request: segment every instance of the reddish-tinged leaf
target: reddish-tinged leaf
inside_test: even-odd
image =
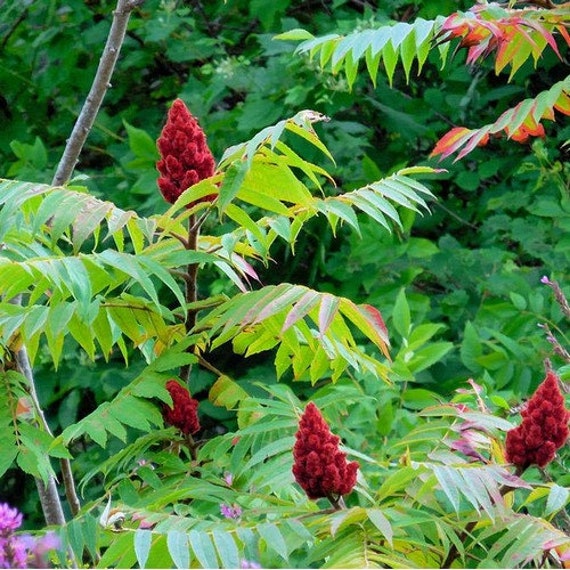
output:
[[[249,262],[248,262],[242,257],[236,253],[232,253],[231,258],[234,265],[246,276],[248,276],[254,279],[260,283],[260,280],[256,272]]]
[[[523,20],[523,24],[533,29],[541,36],[546,40],[548,44],[560,59],[562,58],[557,46],[556,41],[553,35],[542,25],[537,21],[528,18]],[[524,33],[530,39],[521,26],[519,29],[520,33]]]
[[[530,137],[538,137],[545,138],[545,133],[543,125],[539,123],[539,124],[528,126],[525,124],[522,125],[509,137],[513,140],[522,143],[527,142]],[[505,130],[509,135],[509,129],[507,128]]]
[[[463,18],[459,14],[455,13],[448,16],[441,26],[441,32],[455,32],[460,31],[458,35],[463,33],[469,29]]]
[[[347,299],[343,299],[340,308],[341,312],[361,331],[371,340],[375,343],[385,356],[390,360],[390,355],[388,351],[389,343],[388,333],[379,311],[374,307],[370,305],[358,305]]]
[[[469,138],[473,131],[465,127],[454,127],[449,131],[438,141],[429,157],[441,155],[441,159],[445,158],[460,148],[464,143]]]
[[[326,293],[322,295],[321,303],[319,309],[318,325],[320,334],[325,335],[331,323],[338,311],[340,299],[329,294]]]
[[[309,290],[298,301],[287,315],[281,331],[283,333],[299,320],[305,317],[318,302],[320,296],[318,292]]]
[[[528,12],[522,17],[515,13],[509,14],[504,10],[506,17],[498,19],[493,15],[487,19],[485,6],[472,8],[467,14],[457,13],[450,16],[445,20],[440,29],[441,42],[450,41],[455,38],[460,38],[459,48],[468,48],[467,63],[473,64],[489,55],[492,51],[497,50],[495,66],[497,74],[509,64],[513,64],[512,74],[521,66],[521,52],[531,54],[537,60],[547,44],[561,58],[557,43],[552,31],[557,29],[570,45],[570,37],[564,26],[552,22],[545,24],[537,19],[541,16]]]
[[[268,318],[282,311],[288,305],[292,303],[302,296],[302,288],[295,286],[288,286],[290,287],[277,297],[266,304],[255,317],[252,322],[252,324],[259,323]]]
[[[499,43],[497,37],[490,36],[482,41],[479,45],[474,46],[469,49],[467,58],[466,62],[470,65],[475,63],[479,58],[484,58],[496,48]]]
[[[504,38],[509,40],[514,38],[515,35],[520,34],[535,48],[540,49],[536,42],[529,33],[524,27],[525,24],[537,30],[541,36],[545,38],[549,44],[548,36],[553,39],[552,35],[545,29],[536,23],[535,27],[535,23],[530,20],[526,21],[522,21],[522,25],[514,27],[511,34],[509,38]],[[553,49],[557,52],[557,47],[554,41]]]
[[[381,315],[380,311],[373,306],[368,304],[362,304],[356,306],[359,311],[367,320],[372,326],[378,337],[372,339],[382,351],[386,358],[391,359],[387,348],[390,346],[388,330]]]
[[[482,42],[489,37],[489,31],[483,28],[479,28],[477,29],[473,29],[466,34],[458,46],[463,47],[471,47],[479,45]]]
[[[567,31],[564,24],[560,24],[554,27],[557,29],[563,37],[565,40],[568,46],[570,46],[570,36]]]
[[[460,152],[454,162],[459,160],[472,151],[475,147],[480,146],[484,146],[488,143],[489,137],[489,127],[487,126],[472,132],[470,139],[464,147]]]
[[[384,342],[388,342],[388,330],[383,319],[379,310],[375,307],[369,304],[361,304],[357,306],[360,310],[367,314],[368,317],[374,324],[384,338]]]
[[[554,109],[566,115],[570,115],[570,97],[566,92],[562,92],[554,105]]]

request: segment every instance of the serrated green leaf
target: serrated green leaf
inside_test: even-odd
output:
[[[102,261],[107,265],[127,274],[137,282],[144,290],[148,294],[150,299],[158,306],[160,305],[156,289],[147,272],[141,264],[142,256],[133,256],[111,250],[106,250],[97,254],[97,258]],[[148,262],[151,260],[145,260]]]
[[[284,561],[288,562],[288,550],[286,542],[278,527],[271,523],[262,523],[257,526],[257,530],[262,539],[264,540],[268,548],[276,552]]]
[[[396,65],[398,61],[398,51],[394,47],[391,41],[387,42],[382,51],[382,59],[390,87],[392,87],[393,78]]]
[[[221,215],[222,214],[238,193],[248,172],[249,168],[248,163],[239,161],[241,162],[233,162],[226,171],[220,188],[219,197],[216,204]]]
[[[455,512],[459,513],[460,497],[458,483],[463,484],[463,482],[458,477],[454,469],[449,467],[435,465],[433,468],[433,472],[443,491],[449,500]]]
[[[80,557],[83,555],[83,551],[85,544],[85,540],[84,535],[81,528],[81,520],[74,519],[65,527],[65,531],[70,545],[72,549],[76,556]]]
[[[545,511],[545,515],[549,516],[559,511],[565,507],[568,502],[570,494],[570,490],[567,488],[558,485],[554,483],[551,487],[549,492]]]
[[[393,547],[393,531],[392,526],[389,521],[381,510],[372,508],[373,509],[367,509],[366,513],[369,519],[374,525],[382,534],[386,539],[391,547]]]
[[[248,396],[247,392],[236,382],[227,376],[221,375],[216,381],[210,389],[209,395],[209,399],[215,406],[224,406],[227,410],[235,409],[236,405],[237,404]]]

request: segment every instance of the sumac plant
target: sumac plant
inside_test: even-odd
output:
[[[406,432],[398,438],[377,434],[383,387],[393,386],[389,336],[380,307],[293,283],[262,284],[264,271],[280,272],[271,254],[276,243],[299,256],[295,243],[312,218],[321,217],[335,236],[348,229],[360,234],[363,215],[390,231],[401,228],[405,210],[427,211],[433,196],[423,179],[438,176],[436,167],[412,166],[353,190],[336,187],[334,158],[318,135],[319,124],[330,119],[315,110],[301,110],[213,157],[205,133],[182,99],[173,100],[158,140],[157,185],[169,206],[147,218],[91,194],[71,176],[110,80],[129,20],[143,0],[119,0],[97,75],[52,183],[0,180],[0,475],[18,470],[34,478],[49,534],[23,540],[20,513],[5,502],[0,557],[3,565],[32,566],[49,562],[62,566],[215,568],[298,567],[564,567],[570,559],[567,507],[569,490],[550,476],[564,471],[568,416],[559,376],[547,365],[546,380],[521,413],[502,417],[494,413],[482,387],[472,380],[446,402],[422,408],[405,417]],[[445,64],[450,50],[467,50],[468,65],[494,58],[497,74],[509,68],[511,77],[527,59],[538,65],[545,49],[563,58],[568,46],[568,10],[545,2],[525,8],[480,3],[469,12],[317,38],[299,29],[280,37],[304,40],[299,48],[354,82],[362,59],[373,81],[383,71],[391,80],[400,61],[407,79],[415,61],[420,69],[432,52]],[[128,382],[113,396],[54,434],[36,388],[42,381],[32,368],[42,356],[56,369],[74,346],[103,375],[108,363],[123,359]],[[544,134],[543,122],[569,113],[569,79],[501,114],[495,123],[474,129],[455,127],[435,146],[434,155],[466,154],[502,135],[519,142]],[[226,409],[233,419],[223,429],[200,417],[205,407]],[[273,365],[249,371],[249,382],[238,380],[234,366],[246,367],[254,355]],[[82,450],[91,450],[92,464],[79,470],[75,463]],[[198,380],[203,370],[216,377],[207,394]],[[221,352],[237,355],[234,360],[215,358]],[[556,293],[564,311],[564,295]]]

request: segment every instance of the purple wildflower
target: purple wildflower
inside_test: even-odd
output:
[[[48,568],[48,560],[45,558],[49,551],[56,549],[61,547],[61,542],[59,536],[55,533],[51,531],[40,537],[34,537],[27,535],[22,537],[28,553],[29,568]]]
[[[540,280],[541,283],[548,285],[552,285],[552,283],[548,277],[549,276],[543,276]]]
[[[46,554],[48,551],[57,549],[61,547],[61,541],[58,535],[54,531],[50,531],[38,539],[34,548],[35,553],[42,555]]]
[[[227,485],[231,487],[232,485],[234,476],[233,475],[231,472],[225,472],[224,475],[224,480]]]
[[[45,568],[49,566],[45,555],[50,551],[60,547],[60,538],[53,532],[49,532],[42,536],[37,538],[26,534],[17,536],[13,533],[21,526],[23,517],[19,511],[5,503],[0,503],[0,569],[9,568]]]
[[[27,555],[25,542],[20,538],[13,535],[14,531],[21,527],[23,515],[15,508],[11,508],[7,503],[0,503],[0,568],[27,568]]]
[[[27,562],[28,556],[25,542],[19,537],[11,536],[7,538],[0,538],[0,568],[27,568]]]
[[[21,526],[23,516],[16,508],[12,508],[6,503],[0,503],[0,536],[6,537],[11,534]]]
[[[242,513],[242,508],[235,504],[232,506],[221,503],[220,508],[221,513],[225,518],[232,519],[238,519]]]

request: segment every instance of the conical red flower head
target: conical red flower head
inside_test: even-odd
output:
[[[170,380],[166,383],[166,387],[172,397],[173,403],[173,407],[163,406],[163,417],[165,422],[178,428],[184,435],[193,434],[200,430],[200,425],[197,413],[198,405],[198,401],[192,398],[188,390],[182,386],[175,380]]]
[[[213,175],[215,167],[215,162],[212,154],[207,144],[205,135],[195,118],[191,114],[182,99],[176,99],[169,110],[166,123],[157,142],[161,158],[157,163],[157,168],[160,174],[158,185],[160,190],[167,202],[172,203],[187,189],[198,182]],[[213,199],[208,196],[202,200]]]
[[[534,464],[543,467],[552,461],[557,450],[564,445],[569,435],[568,423],[570,419],[570,413],[565,407],[565,401],[559,387],[559,381],[555,373],[549,370],[545,379],[529,401],[526,409],[521,412],[523,420],[519,426],[507,432],[506,441],[506,457],[509,462],[523,469]]]
[[[340,496],[351,492],[356,482],[357,471],[359,466],[358,462],[347,462],[345,453],[339,450],[339,437],[332,434],[327,423],[322,416],[317,406],[311,402],[307,406],[301,418],[293,451],[294,459],[294,464],[292,469],[295,479],[311,500],[326,497],[336,499]]]

